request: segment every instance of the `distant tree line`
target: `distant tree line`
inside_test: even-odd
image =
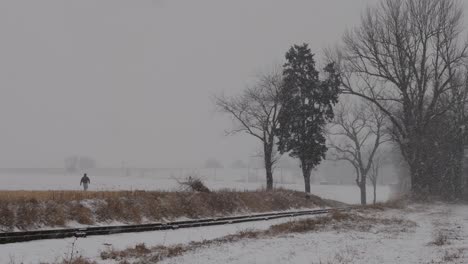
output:
[[[73,155],[66,158],[65,157],[64,164],[65,170],[69,173],[73,173],[81,171],[86,170],[92,169],[97,167],[97,163],[93,158],[86,156]]]

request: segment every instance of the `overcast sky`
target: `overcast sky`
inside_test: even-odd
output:
[[[314,0],[295,1],[239,0],[233,1],[209,0],[120,1],[114,0],[40,1],[2,0],[0,4],[0,167],[62,167],[64,157],[73,154],[93,156],[101,166],[119,166],[123,160],[130,166],[159,167],[199,167],[207,158],[217,158],[228,164],[237,159],[246,160],[258,150],[258,142],[246,135],[226,137],[223,131],[231,126],[231,120],[215,112],[210,95],[224,92],[231,94],[239,92],[251,82],[255,73],[282,62],[284,54],[292,44],[308,42],[314,52],[320,53],[322,49],[339,41],[345,29],[358,23],[360,14],[368,2],[377,2],[377,0]]]

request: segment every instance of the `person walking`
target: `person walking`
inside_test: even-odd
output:
[[[83,177],[82,177],[80,182],[80,186],[83,185],[84,192],[85,191],[87,191],[88,187],[89,183],[90,185],[90,180],[86,173],[85,173]]]

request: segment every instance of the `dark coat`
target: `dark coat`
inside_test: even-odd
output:
[[[90,183],[90,179],[86,176],[84,176],[81,178],[80,185],[84,183],[90,184],[88,183]]]

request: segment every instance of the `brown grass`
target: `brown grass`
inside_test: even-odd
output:
[[[22,202],[34,200],[39,202],[42,201],[53,201],[62,203],[72,201],[79,201],[91,199],[102,199],[111,198],[128,197],[133,195],[138,194],[138,191],[89,191],[85,192],[81,191],[0,191],[0,201],[15,202]]]
[[[404,197],[400,197],[402,198],[398,198],[392,199],[386,202],[379,202],[375,204],[371,204],[363,206],[361,207],[365,209],[367,208],[376,210],[395,209],[404,209],[407,207],[408,203],[408,199]]]
[[[341,223],[347,221],[360,221],[364,219],[359,216],[353,214],[345,213],[338,211],[333,211],[330,215],[302,220],[294,221],[289,222],[271,226],[269,229],[269,233],[275,235],[289,233],[303,233],[307,232],[314,231],[321,229],[325,226],[330,226],[334,225],[336,227],[336,223]]]
[[[270,227],[269,232],[275,235],[289,233],[303,233],[313,231],[322,230],[328,228],[338,231],[343,230],[347,231],[352,230],[363,232],[370,232],[374,228],[378,227],[380,232],[397,233],[402,232],[406,232],[416,226],[416,223],[411,221],[398,218],[385,218],[369,215],[369,216],[356,213],[350,213],[338,211],[334,211],[329,215],[321,217],[307,219],[303,220],[293,221],[276,225]]]
[[[0,203],[0,227],[6,227],[10,226],[11,223],[14,223],[15,219],[15,214],[14,212],[7,203]]]
[[[170,258],[182,255],[186,252],[217,244],[226,243],[232,243],[244,239],[254,239],[264,235],[264,231],[252,231],[246,230],[234,234],[211,240],[206,240],[199,242],[191,242],[185,245],[181,244],[169,246],[157,246],[149,248],[144,244],[139,244],[134,247],[119,251],[114,249],[111,249],[101,252],[100,256],[102,260],[111,260],[118,261],[125,264],[128,259],[135,259],[142,260],[137,263],[155,263],[167,258]]]
[[[430,245],[441,246],[449,244],[449,239],[448,235],[445,232],[439,231],[435,233],[434,234],[434,240],[429,243]]]
[[[80,256],[81,257],[74,258],[74,259],[70,261],[66,260],[63,260],[61,264],[97,264],[97,262],[90,260],[87,259]]]
[[[450,262],[454,262],[454,261],[463,257],[464,249],[462,248],[458,249],[452,250],[446,250],[442,259],[444,262],[445,263]]]
[[[161,192],[139,191],[101,192],[60,191],[0,191],[0,230],[11,230],[15,227],[22,230],[28,230],[46,226],[62,227],[72,220],[87,225],[117,221],[125,223],[140,223],[145,219],[151,222],[176,219],[181,217],[198,218],[247,213],[256,213],[303,208],[312,208],[320,206],[331,206],[330,202],[323,200],[316,196],[306,199],[302,192],[279,189],[275,191],[246,191],[242,192],[227,190],[206,193],[196,192]]]

